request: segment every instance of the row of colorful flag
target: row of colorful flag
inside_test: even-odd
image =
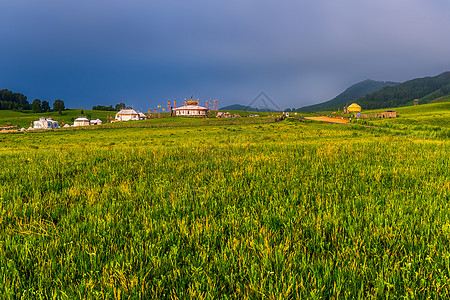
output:
[[[155,107],[155,114],[158,110],[159,109],[161,109],[163,112],[166,111],[166,108],[162,107],[162,105],[157,105],[157,109]],[[208,104],[208,100],[206,100],[206,106],[212,109],[212,104],[210,99],[209,101],[209,106]],[[167,107],[171,107],[170,106],[171,103],[169,99],[167,102]],[[217,100],[214,100],[214,107],[218,106],[217,105]],[[173,101],[174,107],[176,107],[176,100]],[[183,105],[186,105],[186,98],[185,101],[184,100]],[[198,104],[199,103],[199,99],[197,99]]]

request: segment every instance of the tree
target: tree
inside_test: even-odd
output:
[[[32,110],[34,113],[38,113],[42,112],[41,100],[37,99],[35,99],[32,103],[31,108],[32,106]]]
[[[111,104],[110,106],[96,105],[98,106],[93,106],[92,109],[93,110],[110,111],[115,111],[115,107],[114,109]]]
[[[49,112],[51,110],[50,107],[49,102],[45,100],[43,100],[41,106],[42,111],[45,112]]]
[[[53,106],[53,110],[56,111],[61,111],[65,110],[65,105],[63,101],[59,99],[58,99],[54,101]]]
[[[116,111],[120,111],[122,109],[126,107],[127,106],[123,103],[120,103],[115,105],[115,109]]]
[[[4,90],[0,90],[0,109],[3,110],[17,110],[30,109],[31,107],[27,100],[27,97],[22,94],[18,93],[14,93],[6,89],[2,89]]]

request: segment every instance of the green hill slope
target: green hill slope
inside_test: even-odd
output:
[[[428,103],[437,98],[450,94],[450,72],[446,72],[434,77],[417,78],[395,86],[384,87],[383,89],[367,95],[357,100],[357,103],[363,107],[363,109],[372,109],[403,106],[408,105],[412,105],[414,99],[420,99],[420,104]]]
[[[63,122],[66,124],[73,124],[73,120],[81,116],[86,116],[91,119],[100,119],[104,122],[106,122],[106,116],[115,116],[115,112],[108,111],[88,110],[75,109],[71,109],[62,112],[60,115],[58,112],[34,113],[30,111],[26,111],[22,112],[7,110],[0,110],[0,126],[12,125],[21,127],[28,128],[32,122],[37,120],[43,116],[47,118],[51,117],[52,118],[60,123],[60,126]]]
[[[342,93],[334,98],[328,101],[321,103],[313,105],[300,108],[298,111],[316,111],[336,109],[337,107],[346,105],[346,104],[353,99],[359,98],[388,86],[394,86],[400,83],[393,82],[389,82],[369,80],[366,80],[355,84],[348,88]]]
[[[446,102],[450,102],[450,95],[445,95],[447,96],[440,97],[435,99],[430,102],[431,103],[437,103]]]
[[[364,119],[356,121],[362,125],[367,125],[393,129],[404,135],[412,135],[433,138],[450,138],[450,95],[433,100],[431,103],[417,106],[408,106],[395,108],[398,118],[374,119]],[[365,113],[372,114],[375,110],[371,111],[365,111]]]

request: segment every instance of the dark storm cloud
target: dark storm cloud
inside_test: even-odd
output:
[[[218,98],[221,105],[250,102],[261,90],[265,91],[282,106],[297,107],[331,98],[352,84],[365,79],[404,81],[415,77],[435,75],[450,68],[450,40],[447,33],[450,23],[447,17],[450,5],[443,1],[396,0],[362,1],[351,0],[337,1],[326,0],[306,1],[208,1],[204,0],[182,1],[38,1],[24,0],[1,3],[0,36],[2,40],[0,48],[0,88],[7,88],[22,92],[32,98],[51,99],[64,98],[70,107],[88,107],[98,104],[113,104],[122,99],[140,109],[147,109],[172,98],[183,99],[193,93],[201,99]]]

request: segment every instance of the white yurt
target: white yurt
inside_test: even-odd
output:
[[[74,126],[89,126],[90,124],[90,123],[89,119],[88,119],[84,117],[80,117],[76,119],[75,119],[73,127]]]
[[[138,112],[137,112],[133,109],[123,109],[116,113],[115,118],[116,121],[123,121],[136,120],[140,120],[140,117]]]
[[[174,108],[173,110],[175,111],[175,115],[178,116],[200,117],[206,117],[208,109],[206,107],[200,106],[198,105],[200,101],[194,101],[191,96],[191,100],[187,102],[185,106]]]

